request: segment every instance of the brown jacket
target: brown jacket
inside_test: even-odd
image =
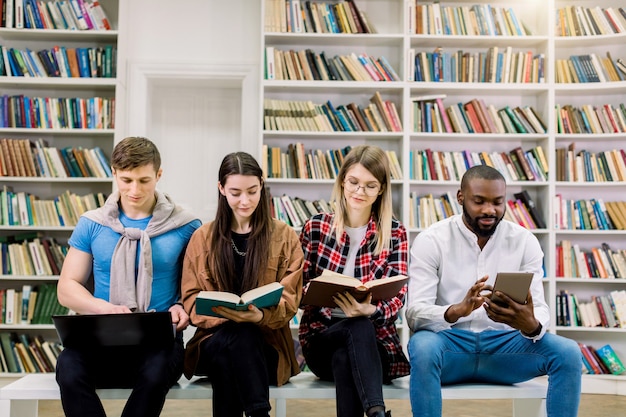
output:
[[[285,384],[290,377],[299,373],[299,367],[295,357],[293,340],[289,326],[290,321],[297,311],[302,295],[302,276],[303,254],[298,236],[292,228],[283,222],[274,220],[268,265],[263,277],[262,284],[278,281],[284,286],[282,298],[277,306],[263,310],[264,316],[259,324],[268,343],[278,351],[277,385]],[[198,329],[187,345],[185,354],[184,373],[188,379],[193,376],[198,362],[201,342],[211,336],[212,329],[225,321],[221,318],[195,314],[195,302],[198,292],[208,290],[219,290],[209,279],[206,263],[209,249],[208,238],[213,222],[204,225],[195,231],[188,244],[183,264],[182,281],[182,297],[185,310],[189,313],[191,322]]]

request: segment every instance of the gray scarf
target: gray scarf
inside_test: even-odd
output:
[[[121,236],[114,250],[111,261],[110,280],[110,302],[117,305],[125,305],[134,311],[143,312],[147,311],[151,298],[153,272],[152,267],[152,254],[150,238],[157,236],[182,226],[197,218],[174,203],[167,194],[156,191],[157,200],[150,220],[145,230],[134,228],[125,228],[119,220],[119,191],[110,195],[103,206],[97,209],[86,212],[82,215],[97,223],[110,228]],[[138,241],[141,248],[137,276],[135,281],[135,264]]]

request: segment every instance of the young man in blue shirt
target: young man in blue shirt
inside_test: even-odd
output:
[[[70,248],[63,265],[58,285],[58,302],[80,314],[125,314],[150,311],[170,312],[178,334],[171,346],[164,348],[133,346],[110,347],[96,346],[89,350],[65,348],[58,358],[56,376],[60,389],[63,408],[67,417],[107,416],[95,389],[103,387],[132,388],[132,393],[124,408],[123,417],[137,416],[156,417],[160,415],[168,390],[182,374],[184,351],[181,332],[189,325],[189,317],[180,304],[180,283],[183,257],[189,238],[200,225],[200,221],[173,203],[169,196],[156,190],[156,185],[162,174],[160,154],[155,145],[146,138],[130,137],[123,140],[114,148],[111,163],[117,189],[107,200],[104,206],[86,213],[80,219],[69,241]],[[93,294],[88,288],[88,280],[93,273]]]

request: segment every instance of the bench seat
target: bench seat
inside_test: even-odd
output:
[[[514,385],[468,384],[462,384],[442,387],[442,399],[513,399],[513,417],[545,417],[546,384],[530,381]],[[60,400],[60,395],[54,374],[29,374],[5,386],[0,389],[0,417],[38,417],[38,400]],[[270,387],[270,398],[275,400],[275,417],[286,417],[286,399],[335,399],[335,388],[333,383],[318,380],[312,373],[303,373],[292,378],[290,382],[280,387]],[[194,378],[188,381],[183,377],[168,393],[167,399],[210,399],[212,395],[211,385],[206,379]],[[409,399],[409,379],[406,377],[395,380],[393,384],[383,387],[385,399]],[[99,389],[98,393],[101,399],[117,400],[129,398],[130,389]]]

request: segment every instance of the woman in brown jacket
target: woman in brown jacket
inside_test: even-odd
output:
[[[183,305],[197,331],[186,346],[184,374],[189,378],[193,375],[208,376],[213,386],[213,415],[223,417],[260,416],[269,417],[269,385],[282,385],[299,372],[289,322],[296,312],[302,295],[302,272],[303,252],[296,232],[285,223],[272,219],[261,169],[254,157],[242,151],[226,155],[220,167],[218,187],[219,199],[215,220],[202,226],[193,234],[186,251],[183,267],[182,286]],[[205,290],[224,291],[239,294],[272,282],[280,282],[284,288],[280,302],[274,307],[260,309],[253,306],[244,312],[221,307],[213,309],[220,317],[196,314],[195,304],[198,293]]]

